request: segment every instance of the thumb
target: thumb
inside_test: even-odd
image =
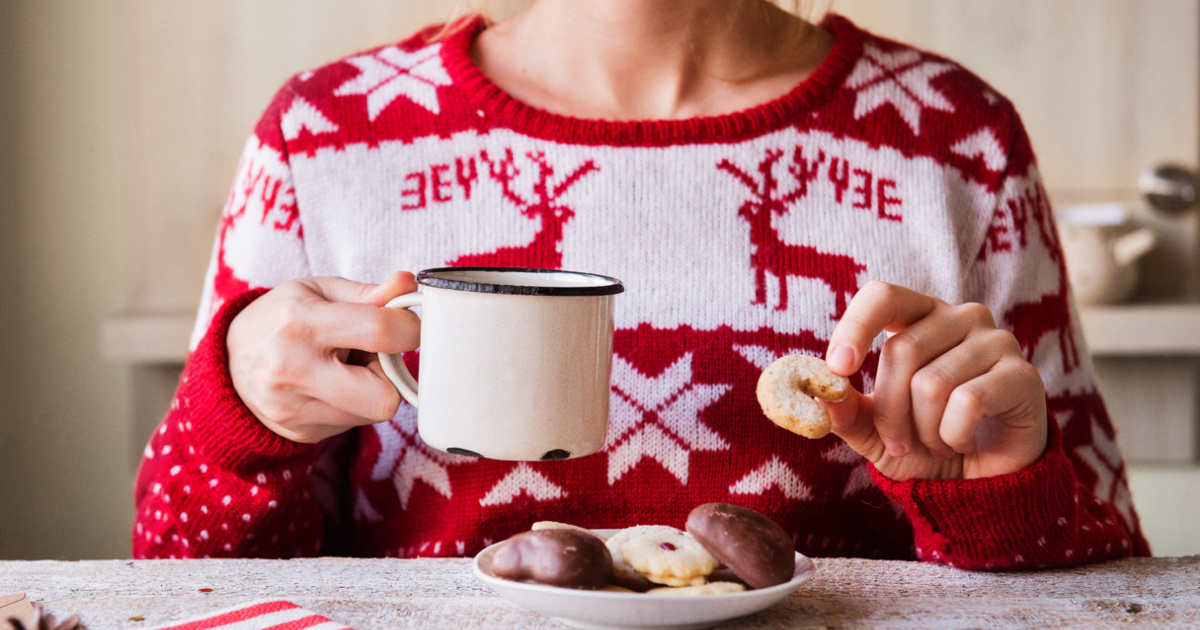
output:
[[[414,275],[406,271],[396,271],[380,284],[362,283],[334,276],[309,278],[307,282],[312,290],[330,302],[363,304],[382,307],[393,298],[417,290],[417,285]]]
[[[843,400],[838,402],[822,402],[831,417],[832,432],[845,441],[852,449],[872,462],[878,461],[886,451],[875,426],[873,395],[865,395],[852,388],[849,395]]]

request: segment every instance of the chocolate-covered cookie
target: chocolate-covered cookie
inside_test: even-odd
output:
[[[553,528],[524,532],[513,536],[497,547],[492,559],[492,573],[498,577],[518,581],[531,581],[549,585],[577,588],[597,588],[606,585],[612,572],[612,559],[609,551],[602,539],[589,532],[563,528]]]
[[[795,559],[792,541],[783,528],[762,514],[750,509],[726,503],[705,503],[692,510],[686,522],[686,529],[691,535],[738,576],[753,588],[763,588],[783,583],[791,579],[794,573]]]

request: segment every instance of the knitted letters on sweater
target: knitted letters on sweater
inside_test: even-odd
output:
[[[1123,462],[1071,306],[1056,232],[1027,137],[1010,103],[957,64],[868,34],[833,15],[834,50],[812,76],[785,96],[747,111],[711,118],[674,121],[614,122],[573,119],[534,109],[506,96],[471,64],[467,48],[479,25],[434,44],[419,36],[298,75],[279,92],[247,144],[218,232],[192,352],[172,407],[147,447],[137,486],[136,556],[465,555],[545,519],[592,527],[662,524],[680,526],[691,508],[704,501],[727,501],[756,509],[783,525],[804,554],[920,559],[971,568],[1039,567],[1149,553],[1128,493]],[[618,298],[610,430],[603,452],[571,461],[523,463],[473,459],[432,450],[416,434],[414,409],[404,404],[393,419],[313,446],[291,443],[266,430],[236,397],[228,374],[225,332],[232,317],[265,289],[299,276],[332,275],[377,283],[396,270],[458,265],[550,267],[602,273],[622,279],[628,291]],[[1046,381],[1052,417],[1049,448],[1039,461],[1020,473],[970,481],[891,481],[834,436],[805,441],[765,419],[753,396],[758,373],[779,355],[822,352],[850,297],[872,278],[894,283],[955,303],[982,301],[1015,335]],[[870,392],[879,343],[853,383]]]

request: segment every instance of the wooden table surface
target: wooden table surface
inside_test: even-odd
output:
[[[357,630],[404,628],[454,629],[563,628],[557,621],[526,610],[495,594],[473,575],[468,559],[427,559],[405,560],[321,558],[292,560],[0,561],[0,595],[23,592],[60,618],[77,612],[90,630],[151,627],[262,599],[285,599]],[[1200,556],[1175,558],[1129,559],[1069,569],[1014,573],[975,573],[921,563],[851,559],[817,559],[817,575],[785,601],[764,611],[717,626],[723,628],[1091,628],[1142,626],[1150,628],[1200,628]]]

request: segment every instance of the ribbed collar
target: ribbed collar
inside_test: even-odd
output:
[[[834,43],[828,55],[810,76],[780,97],[749,109],[716,116],[676,120],[617,121],[577,118],[549,112],[519,101],[502,90],[479,70],[469,55],[470,44],[485,26],[481,19],[445,39],[441,54],[446,68],[457,86],[494,127],[510,128],[524,135],[575,144],[606,145],[639,145],[662,146],[680,144],[737,142],[792,125],[801,117],[817,109],[845,79],[861,53],[864,34],[846,18],[831,14],[820,24],[834,35]]]

